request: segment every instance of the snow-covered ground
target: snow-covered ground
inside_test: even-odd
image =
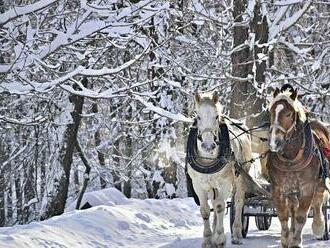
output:
[[[170,248],[200,248],[202,231],[202,223],[198,208],[191,198],[167,200],[168,199],[158,200],[150,199],[146,200],[128,199],[115,189],[107,189],[100,191],[88,193],[84,199],[97,206],[86,210],[73,210],[74,203],[68,206],[66,214],[41,222],[36,222],[26,225],[0,229],[0,248],[15,247],[19,248],[36,247],[68,248],[75,247],[132,247],[149,248],[153,247]],[[234,246],[230,244],[229,221],[226,214],[225,226],[228,247],[261,248],[270,247],[279,247],[279,223],[275,218],[269,231],[258,231],[251,217],[250,222],[250,228],[248,236],[243,246]],[[311,234],[311,223],[309,219],[305,229],[304,240],[305,247],[330,247],[330,241],[317,241]]]

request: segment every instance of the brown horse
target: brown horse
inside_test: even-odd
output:
[[[309,209],[312,207],[313,211],[313,221],[312,228],[314,235],[319,238],[322,237],[324,230],[324,218],[322,212],[322,205],[328,196],[325,185],[328,181],[324,177],[320,176],[320,172],[329,170],[327,161],[321,157],[325,155],[324,149],[328,149],[330,144],[329,139],[329,133],[325,127],[318,121],[308,121],[304,108],[297,98],[297,91],[290,86],[289,89],[283,90],[276,89],[273,96],[274,98],[269,107],[271,115],[271,124],[269,138],[269,145],[271,152],[268,157],[267,166],[272,187],[273,202],[277,210],[278,217],[281,223],[281,241],[282,247],[302,247],[302,230],[305,224]],[[289,230],[288,223],[289,217],[291,217],[291,225]]]

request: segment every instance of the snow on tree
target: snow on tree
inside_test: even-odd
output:
[[[330,113],[327,108],[329,92],[329,20],[330,4],[325,1],[305,1],[277,0],[267,2],[258,0],[221,1],[199,0],[101,0],[0,0],[0,80],[0,226],[10,225],[61,214],[68,199],[77,197],[84,180],[85,164],[77,146],[78,142],[91,167],[87,191],[112,186],[119,188],[127,197],[180,197],[186,195],[184,170],[185,142],[189,126],[193,120],[193,93],[197,90],[203,91],[217,89],[220,93],[220,100],[225,113],[237,118],[246,118],[249,125],[258,124],[267,117],[258,114],[264,110],[269,92],[275,87],[287,82],[299,87],[304,102],[315,116],[327,121]]]

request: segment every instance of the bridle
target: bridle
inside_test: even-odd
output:
[[[219,128],[219,124],[218,126],[217,124],[215,129],[210,128],[206,128],[202,130],[202,131],[198,129],[197,125],[198,119],[201,119],[196,115],[195,119],[194,120],[193,127],[194,125],[197,129],[197,139],[202,142],[203,141],[202,137],[204,133],[211,133],[213,136],[214,141],[218,146],[220,143],[218,138]],[[219,115],[217,115],[216,118],[217,123],[218,123],[219,117]]]
[[[298,117],[297,118],[298,114],[297,112],[294,112],[294,117],[292,125],[287,129],[286,129],[279,124],[275,123],[270,125],[270,133],[273,129],[274,128],[279,129],[280,131],[284,133],[284,143],[287,144],[293,141],[292,136],[293,132],[292,131],[296,130]]]
[[[310,163],[314,155],[314,141],[310,125],[311,124],[307,121],[304,122],[299,132],[293,132],[293,131],[297,129],[298,122],[299,118],[297,112],[294,112],[293,122],[290,127],[286,129],[282,126],[278,124],[272,124],[270,129],[275,128],[279,129],[279,130],[284,133],[284,144],[289,144],[296,139],[301,137],[302,133],[303,137],[302,143],[294,159],[287,159],[283,154],[283,145],[280,152],[276,152],[276,157],[284,163],[274,163],[273,166],[280,170],[284,172],[295,171],[300,171],[306,168]],[[296,134],[294,139],[293,136],[294,133]]]
[[[204,133],[211,133],[213,136],[214,141],[218,146],[219,144],[218,136],[215,134],[219,132],[218,128],[215,130],[214,130],[210,128],[206,128],[202,131],[201,131],[197,128],[198,135],[197,136],[198,140],[202,141],[201,142],[203,141],[202,137]]]

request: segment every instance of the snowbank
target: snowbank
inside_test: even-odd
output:
[[[115,248],[125,247],[132,248],[150,248],[154,247],[169,248],[199,248],[201,244],[201,239],[203,227],[199,211],[192,198],[170,200],[166,199],[159,200],[151,199],[144,200],[128,199],[116,189],[111,188],[99,191],[87,193],[83,199],[83,203],[88,202],[95,207],[85,210],[73,210],[75,203],[70,204],[63,215],[41,222],[36,222],[26,225],[7,228],[0,228],[0,247],[26,248],[31,247],[72,248],[76,247]],[[278,222],[275,218],[269,231],[258,231],[254,225],[254,221],[251,217],[248,238],[244,240],[244,245],[240,247],[251,248],[279,247],[280,230]],[[310,219],[305,228],[304,247],[330,247],[330,242],[318,241],[311,235],[311,223]],[[230,244],[229,222],[227,214],[224,225],[227,236],[227,247],[238,247]]]
[[[81,202],[80,207],[84,206],[87,202],[94,207],[96,206],[105,205],[109,206],[130,204],[128,203],[132,202],[126,198],[124,194],[114,188],[108,188],[106,189],[90,192],[85,193]],[[67,212],[75,210],[76,204],[76,200],[75,200],[67,206],[65,212]]]
[[[74,210],[42,222],[36,222],[26,225],[0,229],[0,247],[69,247],[158,247],[183,236],[199,234],[199,229],[202,224],[200,218],[198,218],[194,201],[190,199],[159,200],[151,199],[146,200],[128,199],[116,189],[108,189],[85,194],[84,202],[88,201],[92,205],[94,204],[98,206],[85,210]],[[76,206],[74,201],[67,209],[68,211]],[[108,205],[99,205],[103,203]]]

